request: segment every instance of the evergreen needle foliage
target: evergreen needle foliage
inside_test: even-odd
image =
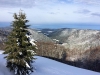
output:
[[[30,42],[30,38],[25,35],[29,35],[29,34],[28,30],[27,30],[30,25],[26,25],[26,24],[28,21],[27,19],[26,21],[26,16],[24,12],[23,14],[21,10],[18,15],[17,13],[16,15],[16,12],[13,17],[14,17],[14,22],[13,20],[11,27],[12,25],[13,30],[12,28],[12,31],[8,37],[8,39],[6,43],[5,42],[6,46],[4,54],[7,54],[7,56],[5,57],[7,61],[7,67],[11,69],[10,70],[15,72],[16,75],[29,75],[32,71],[33,73],[33,68],[31,64],[32,64],[33,60],[35,59],[34,56],[35,52],[34,54],[34,50],[36,50],[35,46],[33,46]]]

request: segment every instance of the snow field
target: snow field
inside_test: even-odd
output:
[[[96,72],[83,69],[75,67],[61,63],[50,59],[38,56],[35,56],[35,58],[37,58],[33,64],[32,63],[33,67],[35,67],[34,73],[33,71],[31,74],[32,75],[100,75],[100,73]],[[5,56],[3,53],[2,55],[3,51],[0,51],[0,75],[14,75],[14,73],[9,71],[9,70],[6,66],[6,59],[4,59],[4,55]]]

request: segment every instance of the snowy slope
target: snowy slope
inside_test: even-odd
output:
[[[33,63],[33,67],[34,65],[36,70],[32,73],[30,74],[33,75],[100,75],[100,73],[87,70],[78,68],[64,64],[61,63],[53,60],[42,57],[36,56],[37,60],[36,58],[35,63]],[[5,63],[6,65],[6,59],[5,61],[4,56],[0,50],[0,75],[15,75],[9,71],[10,70],[6,68]]]
[[[2,55],[3,51],[0,51],[0,75],[14,75],[14,74],[10,72],[8,68],[6,68],[6,59],[5,61],[4,57],[3,53]]]

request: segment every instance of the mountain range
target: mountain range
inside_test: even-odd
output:
[[[88,29],[90,30],[86,29],[82,30],[81,29],[77,29],[63,28],[64,29],[59,29],[48,35],[50,38],[59,40],[59,41],[63,43],[62,45],[66,47],[66,48],[73,49],[82,50],[86,50],[90,48],[90,47],[94,48],[95,47],[100,46],[100,31],[96,30],[92,30]]]
[[[61,45],[71,50],[75,49],[80,50],[89,50],[87,49],[94,47],[92,48],[99,46],[100,46],[100,31],[98,30],[94,30],[86,29],[82,30],[84,29],[76,29],[66,28],[63,28],[59,29],[28,29],[31,34],[32,34],[31,37],[33,37],[35,40],[45,42],[53,42],[53,39],[56,39],[60,41],[58,42],[63,44]],[[1,41],[6,40],[7,35],[8,35],[11,30],[11,28],[7,27],[3,28],[0,28],[0,42],[3,42]]]

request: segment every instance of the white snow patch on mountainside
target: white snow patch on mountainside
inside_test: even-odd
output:
[[[33,75],[100,75],[100,73],[87,70],[79,68],[78,68],[64,64],[50,59],[42,57],[36,56],[34,57],[37,58],[33,64],[33,65],[35,68],[34,72],[30,74]],[[6,66],[6,60],[4,59],[4,55],[3,53],[2,55],[3,51],[0,51],[0,75],[14,75],[14,73],[9,71],[9,70]]]

